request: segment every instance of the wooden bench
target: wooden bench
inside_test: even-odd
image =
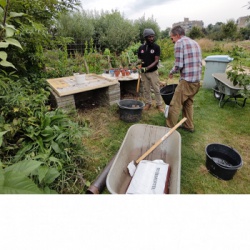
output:
[[[92,74],[87,74],[85,82],[81,84],[77,84],[74,76],[64,77],[60,78],[48,79],[47,80],[51,88],[51,104],[53,107],[67,109],[77,108],[79,100],[76,99],[79,97],[78,99],[83,99],[80,101],[84,102],[84,98],[90,97],[95,91],[95,97],[101,100],[102,104],[107,105],[111,105],[117,103],[120,99],[120,82],[116,79],[108,79],[100,75]]]

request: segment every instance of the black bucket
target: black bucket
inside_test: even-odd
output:
[[[209,144],[206,148],[206,166],[209,172],[213,175],[220,179],[227,180],[231,180],[237,171],[242,165],[242,159],[238,152],[234,149],[225,145],[221,144]]]
[[[118,104],[119,105],[120,113],[120,119],[126,122],[138,122],[141,118],[143,107],[146,105],[142,102],[137,100],[129,99],[122,99],[124,100],[120,100]]]
[[[170,103],[173,97],[175,90],[178,85],[176,84],[169,84],[171,85],[167,85],[160,90],[160,93],[165,103],[165,104],[170,105]]]

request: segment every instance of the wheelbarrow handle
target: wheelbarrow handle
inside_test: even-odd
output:
[[[144,159],[147,156],[157,147],[166,139],[183,123],[188,119],[185,117],[180,121],[172,128],[160,139],[149,149],[139,158],[135,161],[135,164],[138,165],[140,161]]]

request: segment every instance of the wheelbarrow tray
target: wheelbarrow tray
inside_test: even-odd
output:
[[[152,146],[170,130],[169,128],[158,126],[143,124],[136,124],[131,126],[128,130],[120,148],[111,166],[106,180],[106,184],[108,191],[112,194],[125,194],[132,178],[129,174],[127,167],[130,162],[134,160],[135,161],[141,156]],[[158,159],[162,160],[170,165],[171,170],[169,186],[169,194],[180,194],[180,186],[181,164],[181,137],[178,131],[174,131],[174,132],[148,155],[145,159],[152,161]]]
[[[240,95],[239,94],[238,92],[244,88],[242,87],[241,87],[237,84],[238,85],[234,85],[232,81],[229,79],[228,78],[226,73],[216,73],[212,74],[215,80],[219,91],[224,94],[230,96]]]
[[[231,100],[233,98],[235,103],[242,107],[244,107],[246,102],[246,98],[245,98],[241,95],[239,91],[245,89],[241,86],[238,85],[240,84],[234,85],[233,82],[229,79],[228,78],[227,73],[215,73],[211,75],[214,77],[216,83],[216,87],[214,89],[214,94],[216,98],[220,100],[219,105],[221,107],[227,102]],[[244,98],[242,105],[239,104],[237,100],[237,98]],[[222,101],[226,95],[227,97],[227,99],[226,100],[222,102]]]

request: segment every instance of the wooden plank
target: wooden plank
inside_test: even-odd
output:
[[[139,75],[137,74],[139,73],[133,73],[127,76],[121,76],[121,75],[117,78],[118,77],[113,77],[109,74],[102,74],[102,77],[106,78],[104,79],[112,80],[116,79],[117,80],[120,82],[122,81],[126,81],[137,80]]]
[[[101,88],[110,86],[115,85],[118,83],[118,79],[108,79],[100,75],[92,74],[87,74],[86,77],[86,82],[82,84],[77,84],[75,80],[74,76],[64,77],[61,78],[47,79],[47,81],[51,87],[58,95],[59,96],[65,96],[74,94],[87,91]]]

